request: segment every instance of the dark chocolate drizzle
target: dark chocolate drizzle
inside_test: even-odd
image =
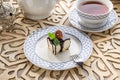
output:
[[[70,38],[68,38],[64,40],[60,39],[59,38],[60,44],[60,51],[58,52],[62,52],[64,47],[64,43],[66,40],[70,40]],[[49,37],[47,38],[50,42],[50,44],[51,44],[53,49],[53,53],[56,55],[57,54],[56,51],[56,45],[52,42],[54,41],[49,38]],[[55,46],[55,50],[54,51],[53,44]]]
[[[48,37],[47,38],[52,46],[53,51],[51,52],[54,53],[56,56],[56,51],[54,51],[53,45],[54,45],[53,41]],[[56,46],[55,47],[56,49]]]

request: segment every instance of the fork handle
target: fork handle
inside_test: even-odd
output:
[[[83,62],[77,62],[78,65],[83,69],[84,69],[83,66]]]
[[[86,76],[87,80],[91,80],[89,77],[89,76],[86,75],[86,73],[87,71],[83,68],[83,62],[77,62],[77,63],[82,68],[82,70],[84,72],[85,76]],[[86,71],[86,72],[85,71]]]

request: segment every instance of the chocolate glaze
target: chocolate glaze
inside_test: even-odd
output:
[[[53,46],[53,41],[48,37],[47,36],[47,40],[49,40],[51,45],[52,45],[52,49],[53,49],[52,53],[55,53],[56,56],[56,51],[54,51]],[[48,45],[48,47],[49,47],[49,46]],[[55,45],[55,47],[56,47],[56,46]]]
[[[70,40],[70,38],[68,38],[64,40],[60,39],[59,38],[60,44],[60,51],[58,52],[62,52],[64,47],[65,46],[63,46],[65,41],[68,40]],[[55,48],[55,52],[53,48],[53,52],[56,56],[57,52],[56,54],[56,46],[53,42],[53,40],[52,40],[48,37],[47,39],[49,40],[51,45],[52,45],[52,49],[54,44]]]
[[[62,52],[64,47],[65,46],[63,46],[65,41],[68,40],[70,40],[70,38],[68,38],[64,40],[60,40],[60,48],[61,46],[60,52]]]

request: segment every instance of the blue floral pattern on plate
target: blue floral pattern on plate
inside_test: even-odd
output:
[[[63,70],[73,68],[77,66],[75,62],[72,60],[64,62],[49,62],[39,57],[35,52],[36,43],[43,37],[49,33],[47,32],[54,32],[59,29],[60,30],[65,33],[68,34],[72,35],[73,36],[78,39],[81,44],[82,48],[79,54],[83,59],[83,62],[87,60],[90,56],[92,52],[93,47],[91,39],[84,33],[81,31],[76,30],[75,28],[64,26],[51,26],[47,28],[39,29],[39,30],[32,33],[26,40],[24,44],[24,51],[25,55],[29,61],[36,65],[37,66],[45,69],[54,70]]]

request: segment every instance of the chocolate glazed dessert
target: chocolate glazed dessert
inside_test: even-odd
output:
[[[70,38],[63,37],[63,35],[61,31],[59,30],[58,30],[54,33],[48,33],[47,41],[48,45],[48,47],[53,54],[55,55],[61,52],[68,50],[70,46],[70,42],[71,44]]]

